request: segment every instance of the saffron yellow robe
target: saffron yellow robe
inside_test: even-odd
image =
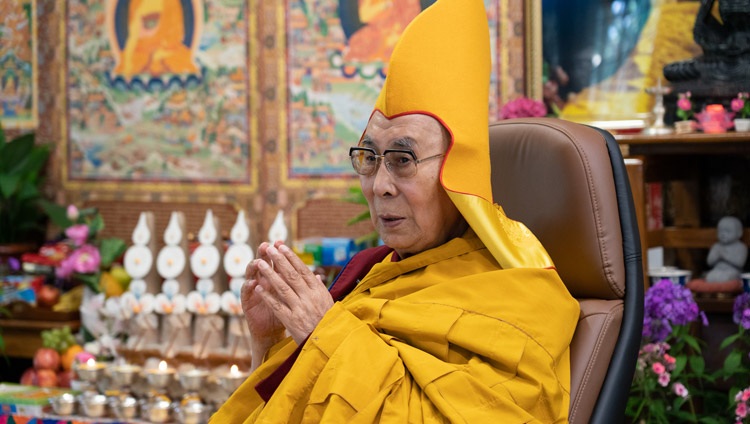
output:
[[[354,290],[328,312],[307,340],[293,366],[266,404],[256,392],[255,386],[273,372],[298,347],[290,338],[270,350],[266,360],[213,416],[211,423],[294,423],[301,422],[374,423],[464,422],[472,423],[567,422],[570,382],[569,346],[579,314],[578,304],[570,295],[554,270],[523,268],[502,270],[473,231],[469,230],[463,237],[454,239],[443,245],[394,263],[389,257],[374,266]]]

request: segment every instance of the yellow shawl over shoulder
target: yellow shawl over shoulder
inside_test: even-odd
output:
[[[212,418],[212,423],[256,423],[338,422],[355,423],[458,422],[477,423],[566,422],[568,412],[570,382],[569,347],[579,312],[577,302],[570,296],[554,270],[526,268],[502,270],[477,236],[470,229],[465,236],[398,262],[387,260],[375,265],[350,295],[330,309],[310,336],[293,366],[267,404],[257,395],[254,387],[280,365],[297,347],[288,339],[272,349],[268,359],[234,394]]]

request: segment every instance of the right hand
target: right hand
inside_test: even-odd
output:
[[[254,260],[247,266],[245,275],[246,281],[243,285],[241,291],[241,302],[243,311],[251,334],[255,343],[259,343],[268,347],[277,341],[283,339],[285,328],[279,319],[274,315],[272,311],[262,299],[261,295],[256,292],[255,288],[258,284],[258,279],[263,278],[258,269],[258,263],[261,261],[272,262],[268,259],[266,251],[270,244],[263,242],[258,249],[258,258]]]

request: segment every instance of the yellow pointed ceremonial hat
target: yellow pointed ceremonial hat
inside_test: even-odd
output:
[[[388,74],[375,106],[387,119],[409,114],[425,114],[436,118],[448,130],[452,139],[441,169],[441,182],[453,202],[470,225],[503,268],[530,267],[552,267],[552,261],[535,236],[522,224],[507,218],[500,207],[493,204],[490,173],[488,128],[489,122],[489,88],[491,65],[488,19],[482,0],[439,0],[414,19],[405,30],[394,49],[389,63]]]

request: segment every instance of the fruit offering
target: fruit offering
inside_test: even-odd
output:
[[[47,330],[41,332],[42,344],[45,347],[53,349],[60,353],[65,352],[70,347],[77,344],[75,337],[68,326],[64,326],[64,327]]]
[[[21,378],[21,384],[45,387],[70,387],[70,382],[73,376],[72,371],[73,364],[82,355],[87,354],[77,342],[69,327],[65,327],[46,330],[41,332],[43,347],[37,350],[33,359],[33,366],[25,371]]]

